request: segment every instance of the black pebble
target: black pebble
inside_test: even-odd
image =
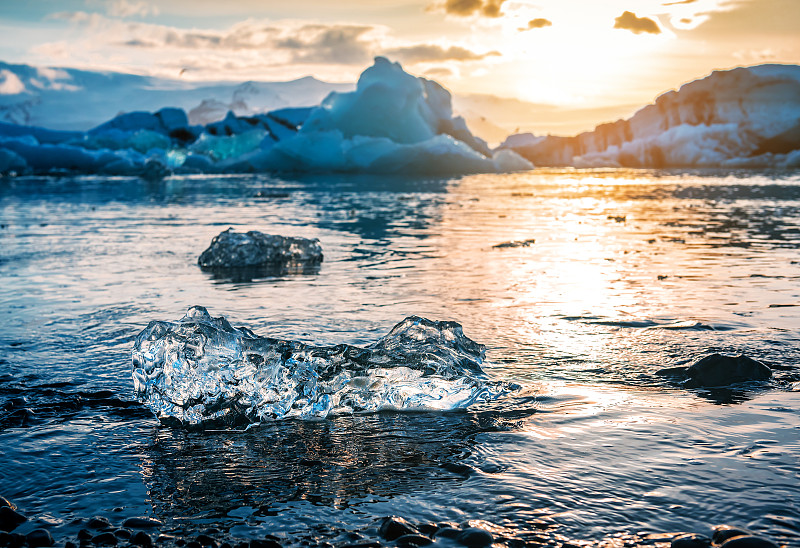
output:
[[[90,540],[94,536],[89,530],[85,529],[81,529],[78,533],[77,537],[78,537],[79,540]]]
[[[216,548],[217,544],[215,539],[206,534],[199,534],[195,540],[202,546],[210,546]]]
[[[444,538],[453,539],[457,538],[462,532],[462,531],[454,527],[448,527],[442,527],[436,532],[436,536]]]
[[[140,529],[155,528],[160,527],[164,524],[160,521],[155,519],[144,517],[133,517],[126,519],[123,523],[123,527],[135,529]]]
[[[232,548],[231,545],[227,542],[223,542],[220,546],[220,548]]]
[[[78,548],[76,544],[70,541],[67,541],[64,546],[64,548]]]
[[[202,546],[199,542],[195,541],[190,541],[186,543],[186,547],[189,548],[202,548]]]
[[[677,536],[671,541],[671,548],[708,548],[711,544],[711,539],[703,535],[692,533],[688,533]]]
[[[8,532],[2,531],[0,531],[0,547],[3,547],[8,546],[11,540],[11,536]]]
[[[27,534],[26,539],[27,543],[31,548],[42,547],[49,547],[53,545],[53,540],[49,532],[44,529],[36,529]]]
[[[468,528],[461,532],[461,533],[456,539],[456,541],[463,545],[473,548],[480,548],[490,546],[494,540],[492,534],[479,528]]]
[[[9,506],[2,506],[0,509],[0,530],[10,532],[28,519],[25,516],[17,512]]]
[[[138,532],[134,534],[131,538],[131,543],[141,546],[146,547],[152,546],[153,543],[151,537],[146,533],[142,531],[138,531]]]
[[[747,535],[749,536],[739,536],[730,539],[721,544],[720,548],[779,548],[778,545],[767,539],[760,537],[753,536]]]
[[[92,543],[96,545],[117,545],[117,537],[113,533],[109,532],[105,532],[97,535],[92,538]]]
[[[114,530],[114,534],[117,538],[127,540],[131,538],[132,537],[132,533],[130,530],[126,529],[119,529],[115,531]]]
[[[720,525],[713,528],[712,541],[715,544],[722,544],[727,540],[739,536],[749,536],[753,534],[746,530],[732,527],[727,525]]]
[[[106,529],[111,527],[111,523],[107,518],[100,516],[96,516],[87,521],[87,526],[92,529]]]
[[[23,546],[26,542],[26,536],[18,533],[10,533],[10,539],[9,546],[13,548]]]
[[[437,525],[432,523],[423,523],[419,525],[418,529],[422,534],[430,536],[434,536],[437,531],[441,528]]]
[[[280,543],[272,539],[252,539],[249,544],[250,548],[281,548]]]
[[[16,506],[7,499],[4,497],[0,496],[0,507],[8,507],[12,509],[16,509]]]
[[[418,533],[404,518],[393,516],[385,517],[379,529],[379,535],[386,540],[393,541],[399,537],[405,535]]]
[[[431,539],[425,536],[418,534],[408,534],[400,536],[396,540],[397,546],[402,547],[417,547],[426,546],[432,543]]]

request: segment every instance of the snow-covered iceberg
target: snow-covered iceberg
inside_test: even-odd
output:
[[[136,396],[162,420],[192,426],[215,424],[238,425],[283,418],[320,419],[332,414],[389,410],[452,410],[499,397],[516,386],[489,380],[481,369],[485,348],[464,335],[461,326],[454,322],[439,322],[413,316],[399,323],[384,337],[366,348],[345,345],[313,346],[294,341],[260,337],[245,327],[234,328],[224,317],[212,318],[204,307],[194,306],[178,321],[152,321],[136,338],[132,353],[132,374]]]
[[[713,72],[707,77],[683,85],[679,90],[667,92],[656,99],[654,104],[644,107],[629,119],[601,125],[594,130],[573,137],[513,135],[500,147],[516,151],[539,166],[614,167],[727,167],[800,167],[800,65],[760,65]]]
[[[98,173],[158,177],[171,173],[316,172],[353,172],[450,175],[486,172],[502,172],[531,169],[532,165],[512,150],[502,150],[493,154],[485,142],[473,135],[462,118],[453,116],[450,93],[437,83],[405,73],[400,65],[379,57],[361,76],[354,92],[332,92],[319,106],[311,108],[285,108],[262,114],[239,116],[230,111],[223,120],[202,125],[193,124],[183,109],[165,108],[153,113],[142,111],[125,113],[86,132],[56,131],[35,127],[0,123],[0,173]]]

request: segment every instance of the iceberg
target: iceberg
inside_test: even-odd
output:
[[[572,137],[536,137],[530,134],[512,135],[500,147],[517,152],[539,166],[616,167],[643,167],[647,168],[686,167],[738,168],[743,167],[800,167],[800,65],[760,65],[715,72],[704,78],[686,84],[676,91],[670,91],[657,98],[655,103],[641,109],[629,119],[597,126],[595,130]]]
[[[487,144],[470,132],[463,118],[453,115],[450,93],[435,82],[407,74],[399,64],[378,56],[374,65],[363,72],[353,92],[331,92],[318,107],[284,107],[271,112],[241,116],[230,110],[223,119],[202,125],[192,124],[185,111],[179,108],[163,108],[157,112],[137,111],[123,113],[86,132],[72,132],[0,123],[0,149],[3,153],[2,173],[95,173],[131,175],[153,178],[170,174],[280,172],[350,172],[451,175],[528,170],[534,166],[512,150],[491,151]],[[256,88],[247,87],[251,96]]]
[[[132,352],[132,375],[135,394],[161,421],[192,427],[243,425],[278,419],[318,420],[334,414],[373,412],[384,410],[453,410],[500,397],[516,386],[490,381],[482,370],[485,348],[464,335],[458,323],[411,316],[399,323],[384,337],[364,348],[342,344],[334,346],[314,346],[295,341],[258,336],[246,327],[234,327],[223,317],[212,318],[202,306],[194,306],[178,321],[153,321],[136,337]]]

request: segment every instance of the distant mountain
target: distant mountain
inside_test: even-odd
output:
[[[68,130],[87,130],[123,112],[140,111],[155,111],[165,107],[176,107],[188,111],[191,123],[204,124],[222,119],[230,109],[239,116],[247,116],[281,108],[318,105],[331,91],[351,91],[355,85],[323,82],[311,77],[285,82],[193,82],[112,72],[88,71],[75,69],[34,67],[0,62],[0,121]]]
[[[704,78],[685,84],[678,90],[665,93],[628,119],[600,125],[593,130],[573,137],[535,136],[531,134],[511,135],[500,147],[515,151],[539,166],[614,167],[800,167],[800,66],[771,64],[717,71]]]

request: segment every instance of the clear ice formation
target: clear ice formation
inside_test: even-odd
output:
[[[199,256],[198,263],[203,268],[241,268],[292,263],[317,264],[321,263],[323,259],[322,249],[318,239],[312,239],[265,234],[258,231],[249,231],[245,233],[236,233],[232,227],[212,238],[210,246]]]
[[[136,396],[161,420],[193,427],[219,424],[231,426],[285,418],[316,420],[335,414],[389,410],[453,410],[499,397],[515,387],[488,380],[481,368],[485,348],[464,335],[459,323],[429,320],[414,316],[406,318],[375,343],[363,348],[342,344],[334,346],[312,346],[299,342],[258,336],[246,327],[234,327],[223,317],[212,318],[204,307],[194,306],[178,321],[152,321],[136,338],[132,353],[132,374]]]

